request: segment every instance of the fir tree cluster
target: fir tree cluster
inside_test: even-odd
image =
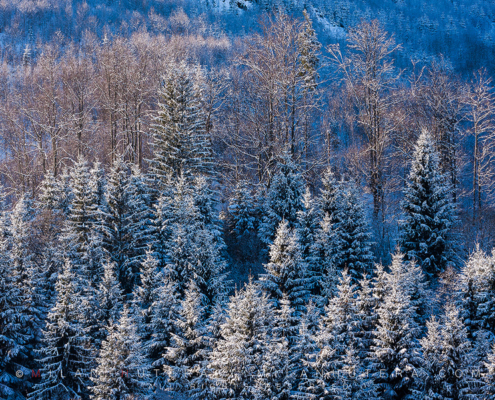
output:
[[[449,187],[438,166],[438,155],[427,132],[420,135],[405,192],[399,247],[388,266],[374,263],[373,240],[358,182],[329,168],[323,175],[319,192],[314,196],[289,151],[279,159],[273,179],[267,187],[251,187],[248,181],[240,181],[233,192],[226,218],[220,218],[218,182],[212,162],[213,148],[206,133],[206,117],[201,106],[203,93],[194,78],[196,73],[184,64],[164,78],[160,107],[152,134],[155,151],[147,173],[117,154],[108,170],[79,156],[71,169],[59,175],[47,174],[35,199],[25,194],[11,206],[2,192],[0,201],[0,399],[113,400],[158,398],[160,391],[179,393],[193,399],[215,400],[470,399],[495,399],[495,279],[495,256],[476,250],[461,270],[453,233],[457,221]],[[261,274],[235,290],[229,276],[229,250],[224,237],[228,236],[240,243],[258,244],[265,260]],[[31,371],[40,369],[40,377],[32,380]]]

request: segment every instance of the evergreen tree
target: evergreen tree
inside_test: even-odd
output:
[[[148,369],[148,361],[136,330],[133,319],[126,305],[117,325],[109,326],[109,333],[107,338],[103,343],[97,362],[97,366],[95,370],[96,376],[91,378],[94,384],[91,390],[93,394],[91,398],[95,400],[114,400],[138,398],[145,399],[155,398],[152,392],[152,378]]]
[[[345,350],[345,354],[343,355],[340,368],[336,372],[336,378],[332,386],[329,390],[333,399],[344,399],[348,400],[357,399],[361,399],[378,400],[382,398],[378,396],[378,386],[368,372],[353,346],[351,345]]]
[[[273,179],[267,193],[267,197],[265,201],[262,220],[260,224],[259,233],[261,241],[267,245],[272,243],[279,225],[284,219],[288,224],[289,228],[295,228],[297,220],[297,212],[303,209],[302,199],[303,191],[303,179],[289,153],[285,152],[278,166],[279,170]]]
[[[315,340],[319,348],[318,353],[312,367],[316,373],[317,381],[315,386],[320,390],[314,394],[321,397],[321,399],[330,399],[334,390],[333,385],[337,384],[338,379],[337,372],[342,370],[344,359],[346,356],[346,350],[350,348],[355,348],[356,344],[356,335],[359,329],[358,307],[355,294],[356,290],[356,286],[352,284],[350,275],[344,270],[337,286],[337,293],[335,297],[330,299],[329,303],[325,308],[325,312],[320,322],[319,328],[315,335]]]
[[[312,292],[315,302],[322,307],[326,304],[326,299],[333,296],[338,277],[338,273],[335,267],[334,258],[340,242],[332,224],[330,215],[327,212],[317,228],[315,235],[315,240],[311,247],[311,256],[308,271],[314,283]]]
[[[488,355],[485,365],[487,372],[483,378],[485,384],[484,388],[484,393],[487,399],[487,400],[491,400],[495,399],[495,345],[492,345],[492,351]]]
[[[303,197],[303,209],[297,212],[297,220],[296,229],[298,234],[301,247],[301,254],[302,258],[308,265],[311,264],[312,258],[312,246],[314,242],[320,216],[310,192],[309,188],[306,188],[306,191]]]
[[[201,104],[200,94],[194,84],[194,78],[193,71],[184,62],[173,67],[164,78],[160,96],[159,108],[152,131],[154,157],[151,163],[151,172],[161,186],[167,179],[167,175],[171,174],[176,177],[200,174],[211,174],[213,170],[211,142],[206,133],[206,119]]]
[[[277,302],[276,306],[280,307],[279,303],[285,295],[298,312],[301,310],[309,294],[309,285],[306,273],[306,266],[302,260],[300,245],[298,240],[297,231],[290,230],[287,221],[283,220],[278,228],[274,242],[270,247],[270,262],[265,265],[266,274],[260,276],[260,284],[272,297]]]
[[[58,181],[51,171],[48,171],[45,176],[39,187],[40,192],[38,198],[38,208],[53,211],[58,210],[62,210],[62,206],[61,202],[63,198],[62,193],[62,189]]]
[[[414,319],[416,311],[415,307],[411,305],[410,297],[397,282],[391,280],[383,298],[377,309],[378,319],[375,333],[374,344],[371,348],[372,352],[369,359],[370,372],[380,388],[379,395],[385,398],[396,399],[408,398],[413,395],[415,388],[414,378],[419,376],[420,356],[420,348],[418,340],[420,329]]]
[[[303,11],[304,19],[303,28],[299,34],[297,42],[299,54],[299,61],[301,70],[300,73],[303,77],[306,90],[314,90],[317,84],[318,74],[318,68],[320,63],[319,56],[319,52],[321,45],[318,41],[316,33],[312,26],[312,22],[309,15],[306,10]]]
[[[26,346],[29,338],[23,328],[26,321],[29,316],[26,312],[26,293],[23,287],[23,283],[20,279],[20,273],[9,260],[7,237],[3,233],[7,231],[5,214],[0,219],[0,261],[0,399],[23,399],[22,391],[27,387],[25,382],[16,377],[15,372],[20,370],[26,373],[28,365],[26,361],[29,359],[30,353]]]
[[[39,352],[41,357],[38,361],[42,363],[41,375],[41,382],[34,386],[34,390],[28,398],[41,400],[47,398],[65,400],[72,398],[87,398],[87,387],[89,383],[89,375],[94,363],[94,352],[91,340],[83,323],[84,319],[81,310],[83,299],[80,281],[77,276],[74,267],[70,261],[66,260],[62,273],[59,275],[56,286],[57,294],[55,305],[48,315],[48,321],[43,333],[42,346]]]
[[[252,195],[252,191],[247,181],[245,180],[240,180],[237,184],[230,200],[228,209],[232,219],[232,229],[239,241],[253,232],[257,229],[257,218],[256,211],[257,207],[256,202]]]
[[[221,338],[215,343],[215,347],[210,355],[209,369],[216,396],[220,399],[238,400],[255,398],[256,390],[256,379],[261,373],[265,353],[270,350],[270,327],[274,320],[273,309],[267,296],[261,293],[254,283],[250,282],[244,289],[236,293],[229,302],[226,321],[221,328]]]
[[[116,273],[116,266],[111,261],[104,264],[104,272],[102,280],[99,285],[97,296],[97,302],[98,306],[97,313],[97,318],[100,332],[97,339],[102,340],[106,337],[108,333],[106,329],[107,327],[117,323],[122,306],[122,292]]]
[[[174,321],[174,333],[171,334],[171,345],[166,351],[164,356],[170,363],[164,366],[165,373],[168,378],[168,388],[173,391],[180,393],[188,393],[194,388],[192,382],[194,379],[198,378],[201,373],[202,363],[208,343],[206,321],[206,311],[205,307],[202,303],[201,294],[193,281],[191,281],[186,291],[184,299],[181,304],[178,319]]]
[[[439,158],[431,138],[427,132],[423,132],[420,136],[416,146],[412,165],[404,195],[403,209],[406,215],[401,227],[401,249],[407,260],[416,260],[429,277],[445,270],[447,266],[456,264],[455,243],[452,234],[452,229],[456,221],[455,208],[451,198],[451,190],[444,176],[440,173]]]
[[[371,275],[374,257],[371,251],[371,236],[370,229],[365,214],[364,209],[358,197],[357,190],[353,182],[341,183],[343,190],[340,196],[340,200],[336,205],[334,229],[338,238],[335,256],[333,262],[337,270],[348,269],[355,282],[361,278],[362,274]]]
[[[428,375],[424,398],[428,400],[432,399],[461,399],[468,398],[471,391],[470,386],[475,366],[473,362],[471,344],[467,336],[467,331],[458,314],[458,310],[452,305],[448,305],[440,325],[434,318],[427,323],[428,333],[421,341],[423,351],[424,367]]]
[[[142,263],[147,257],[147,252],[150,246],[154,249],[156,248],[157,232],[154,223],[153,194],[145,175],[141,171],[137,165],[131,165],[131,173],[128,184],[126,189],[128,198],[127,214],[125,218],[127,225],[127,229],[130,244],[128,262],[128,267],[135,275]]]

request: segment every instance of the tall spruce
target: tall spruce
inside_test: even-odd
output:
[[[267,245],[271,244],[274,240],[277,228],[284,219],[287,222],[290,228],[295,228],[297,220],[297,212],[303,209],[302,198],[304,191],[304,184],[303,179],[289,153],[285,152],[278,164],[278,171],[274,177],[268,190],[263,209],[263,215],[259,229],[259,234],[261,241]]]
[[[103,342],[101,351],[96,361],[95,376],[90,376],[94,384],[91,388],[93,400],[115,400],[137,398],[146,399],[153,399],[154,395],[152,391],[152,378],[148,368],[148,361],[138,335],[134,321],[127,306],[125,306],[118,323],[109,327],[109,333],[107,339]]]
[[[423,269],[430,278],[445,270],[448,265],[457,265],[456,244],[452,231],[456,222],[455,207],[452,200],[452,190],[444,176],[440,173],[439,157],[429,133],[423,131],[420,136],[416,145],[412,164],[404,194],[405,198],[402,205],[406,217],[401,224],[401,232],[400,247],[407,260],[415,260]]]
[[[301,249],[297,232],[296,230],[290,229],[287,221],[283,220],[280,224],[277,230],[274,242],[270,247],[270,262],[265,265],[266,273],[260,276],[260,286],[269,293],[276,302],[277,309],[281,306],[280,302],[285,295],[292,305],[297,311],[301,310],[308,298],[310,286],[307,274],[307,268],[301,257]]]
[[[162,87],[159,93],[159,105],[152,132],[154,156],[151,162],[151,172],[157,181],[161,184],[165,182],[169,174],[176,177],[200,174],[211,174],[213,170],[211,141],[206,134],[206,118],[201,103],[201,97],[197,87],[194,82],[194,71],[183,62],[169,69],[168,73],[164,76]]]

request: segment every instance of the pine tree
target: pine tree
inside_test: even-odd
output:
[[[420,135],[416,146],[412,165],[404,195],[403,209],[406,215],[401,227],[401,249],[407,260],[416,260],[429,277],[445,270],[448,265],[456,265],[455,243],[452,234],[452,229],[456,222],[455,209],[451,197],[451,190],[444,176],[440,173],[439,162],[439,157],[434,147],[431,137],[426,131]]]
[[[260,224],[259,233],[261,241],[267,245],[271,244],[274,239],[277,228],[284,219],[287,222],[290,228],[295,228],[297,220],[297,212],[303,209],[302,199],[303,191],[303,179],[289,153],[285,152],[278,166],[279,170],[273,179],[267,193],[267,197],[265,201],[262,220]]]
[[[340,196],[342,191],[341,188],[341,184],[337,180],[334,174],[330,168],[325,171],[322,180],[322,188],[318,199],[319,207],[323,215],[328,215],[330,220],[330,224],[334,224],[338,222],[336,218],[336,213],[338,209],[338,206],[341,201]]]
[[[155,398],[152,392],[152,378],[148,369],[148,362],[141,344],[133,319],[127,306],[125,306],[117,325],[109,326],[109,333],[107,338],[103,343],[97,362],[97,366],[95,370],[96,376],[91,378],[94,384],[91,388],[93,394],[91,398],[95,400],[115,400],[136,398],[149,399]]]
[[[297,231],[290,230],[287,221],[283,220],[278,228],[274,242],[270,247],[270,262],[265,265],[266,274],[260,275],[260,284],[272,297],[276,302],[276,306],[279,307],[284,294],[297,311],[301,311],[307,299],[309,292],[309,285],[306,273],[306,266],[302,260],[300,245],[298,240]]]
[[[210,375],[214,385],[215,394],[221,399],[239,400],[249,398],[254,398],[256,391],[256,378],[260,375],[265,353],[270,350],[270,326],[274,320],[273,309],[267,296],[261,293],[254,283],[250,282],[245,288],[235,294],[229,302],[226,321],[221,328],[221,338],[217,341],[211,354],[209,363]]]
[[[211,143],[206,134],[206,118],[200,102],[200,94],[194,84],[193,71],[183,62],[170,69],[164,79],[160,95],[159,107],[152,132],[154,153],[154,157],[151,163],[151,173],[160,184],[165,183],[168,173],[176,177],[200,174],[211,174],[213,170]]]
[[[470,384],[475,366],[473,362],[471,344],[467,336],[467,331],[459,317],[457,308],[452,305],[448,305],[440,324],[434,319],[428,322],[428,334],[421,342],[423,351],[424,367],[428,374],[428,378],[425,390],[425,399],[459,399],[468,398],[467,395],[471,393]]]
[[[76,274],[75,269],[70,261],[66,260],[62,273],[59,275],[56,286],[57,294],[56,303],[48,315],[47,325],[43,332],[42,346],[39,352],[41,356],[39,360],[43,367],[41,371],[42,381],[34,386],[34,390],[28,398],[41,400],[46,398],[59,399],[65,399],[86,397],[89,375],[94,363],[94,352],[91,340],[83,323],[84,318],[81,312],[81,306],[83,299],[81,292],[81,283]]]
[[[173,391],[180,393],[189,393],[193,388],[192,381],[199,377],[206,348],[208,344],[206,321],[206,311],[205,307],[202,303],[201,294],[193,281],[191,281],[188,286],[179,311],[179,318],[174,321],[174,332],[171,336],[171,345],[165,352],[164,357],[168,360],[169,364],[164,366],[165,373],[168,378],[168,388]]]

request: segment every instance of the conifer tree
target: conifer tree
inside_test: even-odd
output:
[[[297,212],[297,220],[296,229],[298,234],[301,247],[301,255],[306,264],[310,265],[312,260],[312,246],[314,242],[320,216],[308,187],[307,187],[303,197],[303,209]]]
[[[173,322],[175,327],[174,331],[171,335],[171,345],[165,352],[164,357],[168,360],[169,364],[164,366],[165,373],[168,378],[168,388],[179,393],[187,393],[193,390],[193,385],[192,381],[200,376],[206,348],[208,344],[206,321],[206,311],[205,307],[202,303],[201,294],[193,281],[191,281],[188,286],[179,311],[178,319]]]
[[[301,252],[300,245],[298,240],[297,231],[289,229],[289,225],[287,221],[283,220],[278,227],[274,242],[270,247],[270,262],[265,265],[266,274],[260,275],[260,284],[272,297],[276,302],[276,306],[280,307],[279,303],[285,295],[292,305],[298,311],[300,312],[309,294],[309,285],[306,273],[306,266],[301,257]]]
[[[315,393],[325,399],[329,397],[333,390],[333,386],[339,379],[336,373],[343,368],[343,364],[347,349],[352,348],[354,349],[356,345],[356,335],[359,329],[358,307],[355,294],[356,290],[356,286],[352,284],[350,275],[344,270],[338,284],[336,296],[330,300],[320,321],[319,328],[315,335],[315,340],[319,348],[318,353],[312,367],[316,373],[317,379],[317,387],[319,387],[319,393]]]
[[[48,171],[40,185],[40,191],[38,203],[38,208],[53,211],[58,210],[62,211],[62,206],[61,202],[63,198],[62,193],[62,189],[58,181],[51,171]]]
[[[298,37],[297,43],[299,54],[299,62],[301,66],[301,70],[300,74],[303,76],[305,89],[308,90],[314,90],[317,84],[318,74],[318,68],[320,63],[319,56],[319,52],[321,45],[318,40],[315,31],[312,26],[312,22],[309,15],[305,9],[303,13],[305,19],[303,25],[302,29]]]
[[[387,288],[383,300],[377,308],[378,319],[375,331],[374,346],[372,346],[369,361],[370,374],[380,386],[379,396],[394,399],[399,399],[414,394],[415,377],[419,377],[420,357],[420,348],[418,340],[420,329],[414,319],[416,310],[411,304],[410,297],[397,282],[392,281]]]
[[[485,365],[487,372],[483,378],[485,385],[483,391],[488,400],[493,400],[495,397],[495,345],[493,345],[491,351],[488,355]]]
[[[425,399],[459,399],[468,398],[471,391],[470,385],[475,367],[473,361],[471,344],[467,336],[467,331],[458,314],[458,310],[451,303],[446,309],[440,324],[434,319],[428,322],[428,335],[420,341],[423,349],[424,367],[428,375],[425,391]]]
[[[371,251],[371,232],[365,214],[363,206],[359,200],[354,181],[340,184],[343,190],[340,196],[340,200],[336,205],[334,228],[338,237],[338,244],[334,258],[334,265],[337,270],[348,269],[355,282],[361,278],[362,274],[366,274],[371,275],[374,257]]]
[[[39,350],[42,376],[41,382],[35,385],[29,398],[39,400],[50,398],[54,399],[87,398],[87,387],[89,383],[89,374],[94,365],[94,350],[91,340],[83,323],[84,318],[81,312],[81,304],[83,300],[81,292],[81,283],[76,274],[75,268],[70,261],[66,260],[62,273],[58,277],[56,288],[57,292],[56,303],[48,315],[48,321],[43,333],[42,346]]]
[[[281,222],[284,220],[288,223],[289,228],[295,228],[297,220],[297,212],[303,209],[302,199],[304,188],[303,179],[289,153],[285,152],[278,166],[279,170],[273,179],[267,193],[267,197],[263,208],[263,217],[260,223],[259,233],[261,241],[267,245],[271,244],[275,237],[276,231]]]
[[[210,140],[206,134],[206,119],[201,104],[200,94],[194,84],[194,78],[193,71],[183,62],[173,67],[164,78],[162,87],[159,94],[160,98],[159,106],[152,132],[154,153],[154,157],[151,163],[151,173],[160,184],[166,183],[167,175],[171,174],[176,177],[200,174],[209,174],[213,173],[212,152]]]
[[[457,261],[455,250],[455,244],[452,231],[456,221],[455,208],[451,197],[452,191],[445,178],[440,172],[439,157],[434,147],[431,137],[427,132],[423,132],[420,136],[416,145],[413,162],[404,194],[405,198],[403,205],[405,217],[401,227],[401,249],[407,260],[416,260],[429,277],[445,270],[448,265],[456,265]]]
[[[233,400],[250,399],[254,398],[256,391],[256,378],[260,375],[265,353],[270,350],[270,327],[274,320],[273,308],[266,295],[261,293],[255,284],[251,282],[235,294],[229,302],[226,321],[221,328],[221,338],[217,341],[211,354],[209,364],[210,376],[214,384],[215,394],[220,398],[227,398]]]
[[[236,185],[236,187],[230,199],[229,208],[229,213],[232,218],[232,229],[239,241],[240,240],[252,233],[257,229],[256,202],[252,195],[252,191],[247,181],[245,180],[240,180]]]
[[[96,295],[98,307],[97,312],[97,318],[100,331],[97,338],[101,341],[108,335],[107,327],[117,323],[119,318],[122,306],[122,292],[116,273],[116,266],[111,262],[104,263],[104,273]]]
[[[155,398],[152,392],[152,378],[148,369],[148,361],[136,330],[133,319],[127,306],[125,306],[117,325],[110,326],[107,339],[103,342],[101,351],[97,359],[96,376],[91,378],[94,384],[91,388],[93,400],[115,400],[136,398],[149,399]]]

